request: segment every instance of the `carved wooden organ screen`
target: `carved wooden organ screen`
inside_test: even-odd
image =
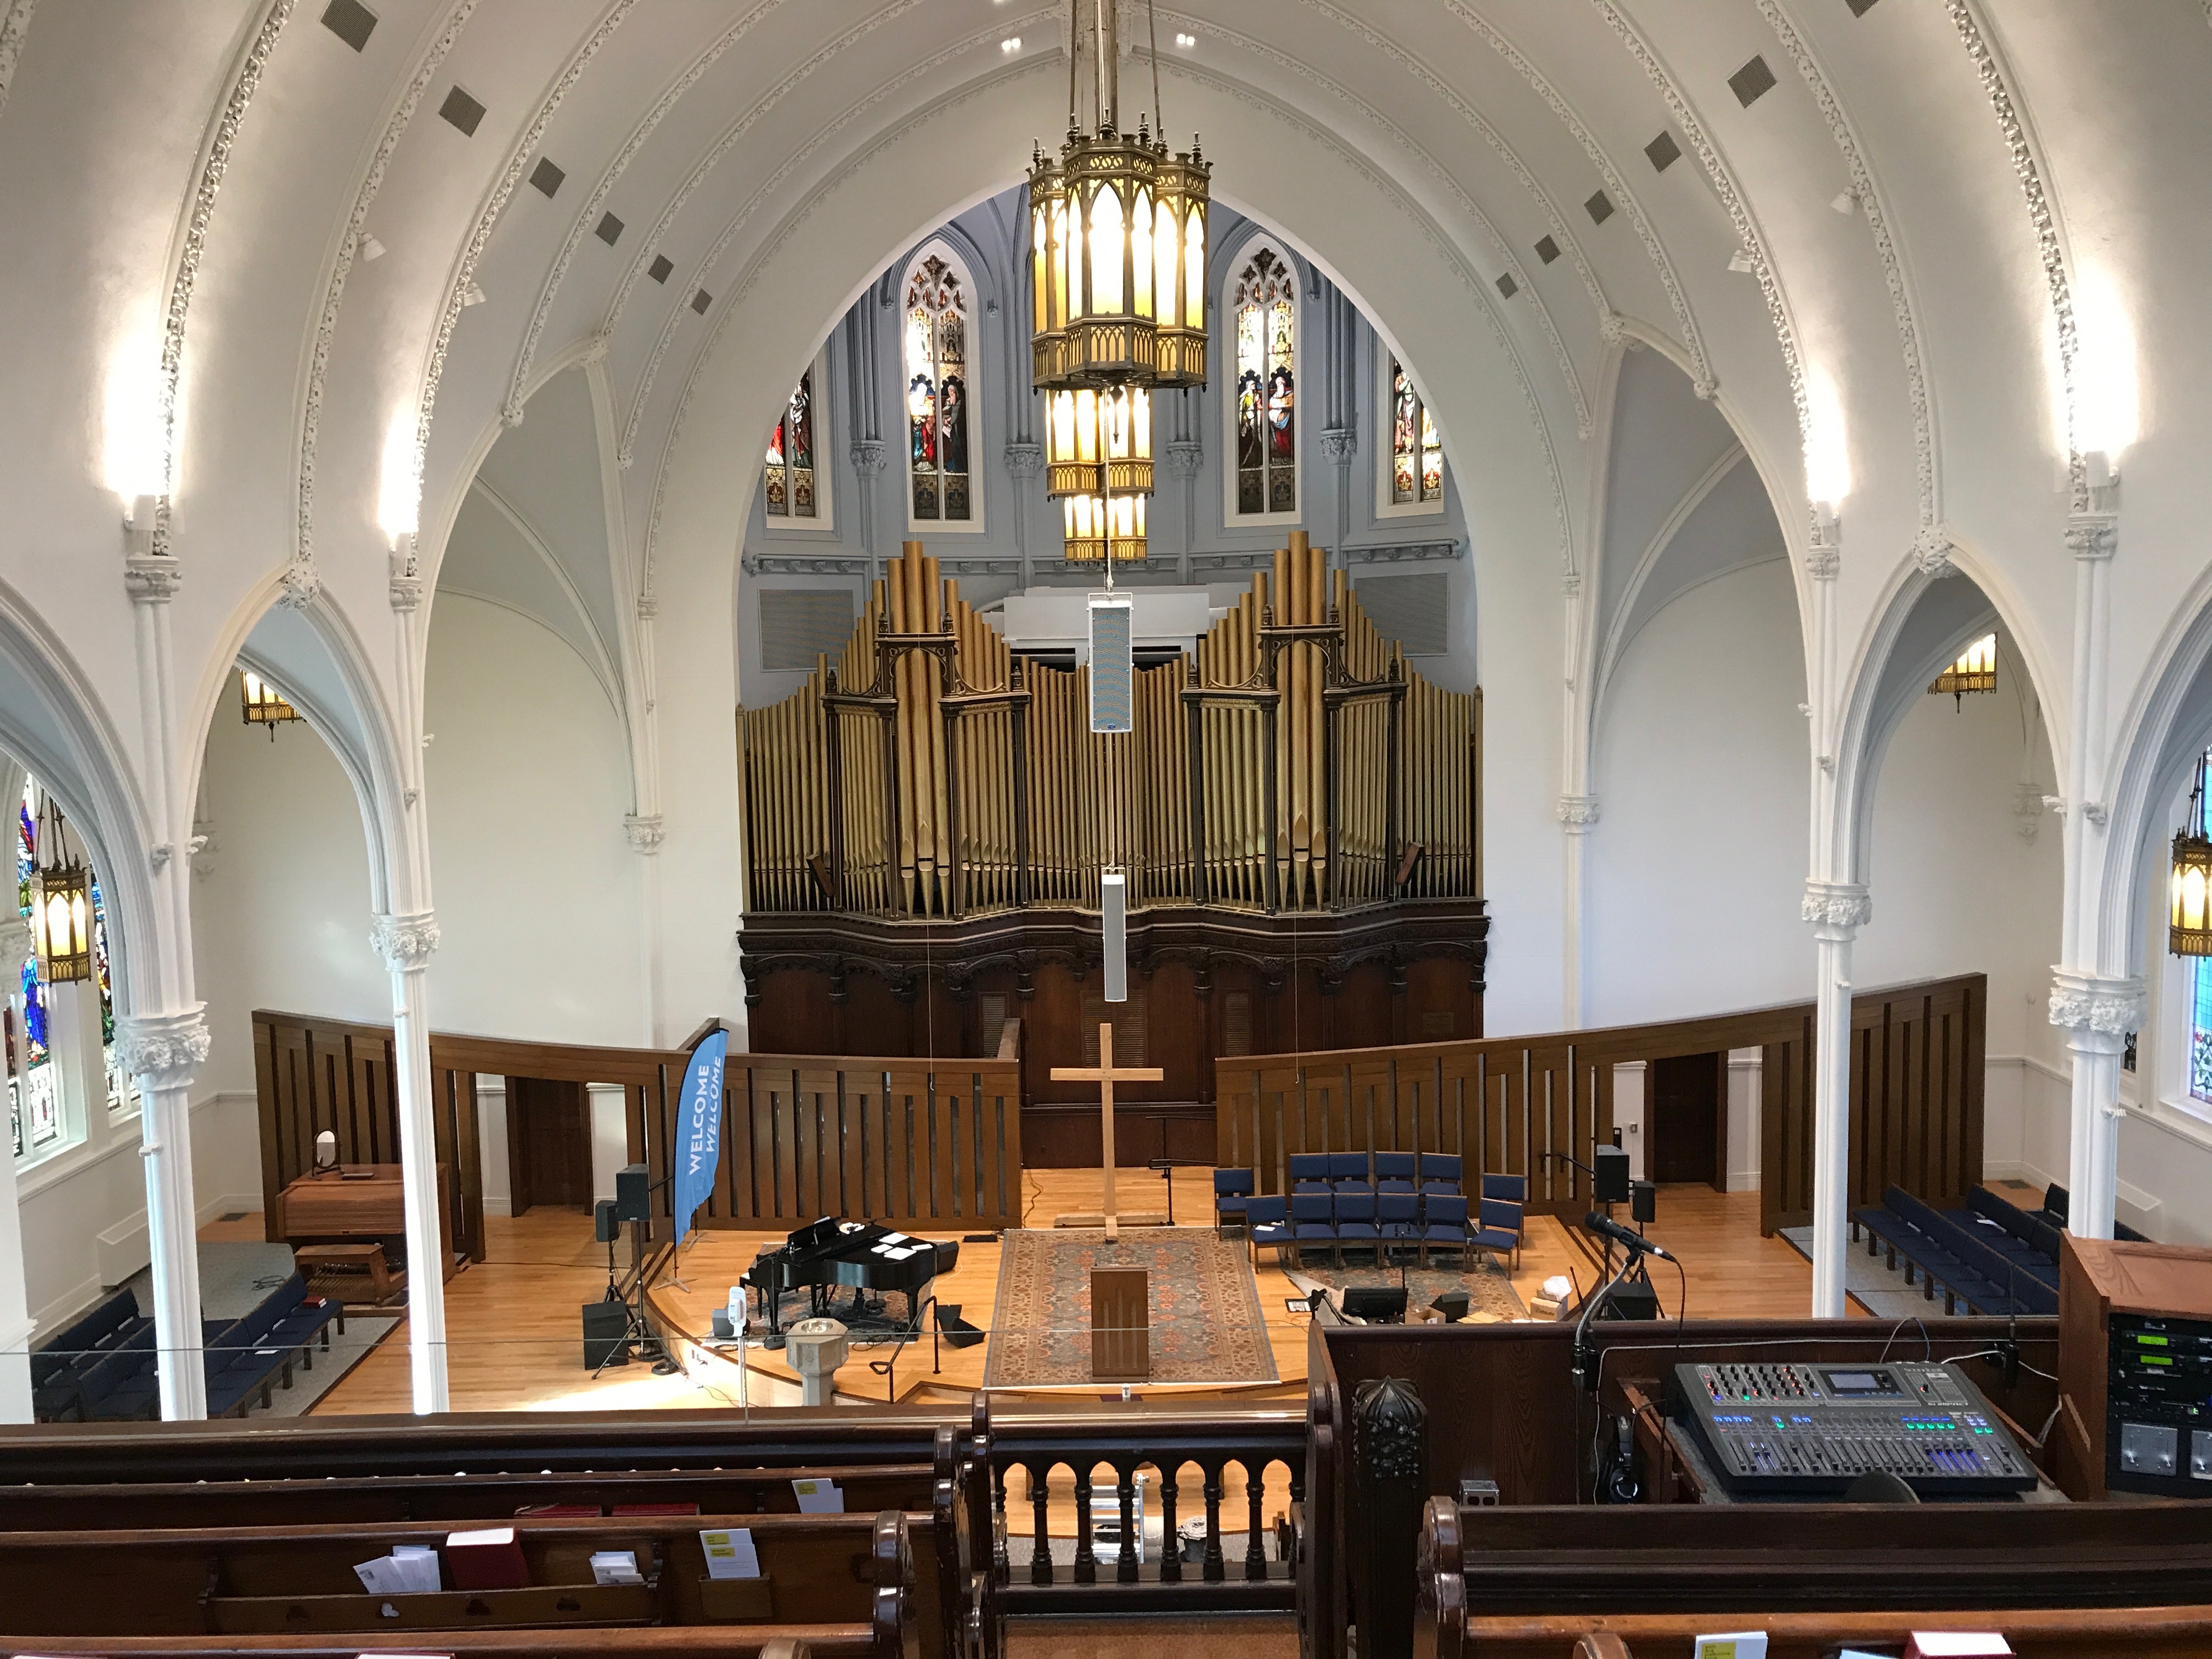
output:
[[[846,648],[780,703],[740,712],[748,913],[837,911],[894,919],[941,920],[1030,908],[1097,910],[1102,868],[1128,872],[1132,908],[1187,904],[1273,913],[1348,910],[1407,900],[1480,896],[1480,692],[1453,693],[1424,680],[1368,620],[1342,571],[1326,571],[1322,553],[1297,535],[1189,653],[1138,673],[1136,731],[1111,736],[1088,731],[1088,672],[1020,660],[913,541],[888,568]]]

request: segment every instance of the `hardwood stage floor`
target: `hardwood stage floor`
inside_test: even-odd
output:
[[[605,1257],[583,1212],[538,1207],[522,1218],[487,1217],[488,1256],[447,1282],[448,1376],[454,1410],[699,1408],[736,1405],[734,1368],[724,1364],[697,1381],[683,1375],[656,1377],[642,1364],[612,1369],[593,1380],[580,1367],[580,1306],[605,1289]],[[1692,1316],[1802,1317],[1810,1297],[1810,1267],[1782,1239],[1759,1237],[1757,1193],[1718,1194],[1703,1186],[1662,1187],[1651,1237],[1683,1258]],[[707,1314],[761,1246],[779,1235],[709,1232],[686,1251],[681,1269],[690,1291],[667,1291],[687,1327],[707,1329]],[[317,1414],[404,1413],[410,1409],[406,1322],[313,1408]],[[1282,1384],[1235,1394],[1252,1404],[1304,1399],[1307,1322],[1284,1310],[1295,1291],[1268,1255],[1258,1271],[1259,1291]],[[1570,1273],[1583,1289],[1590,1285],[1594,1264],[1556,1220],[1531,1217],[1515,1286],[1526,1302],[1552,1273]],[[900,1356],[899,1393],[916,1403],[963,1400],[981,1381],[986,1349],[943,1350],[944,1375],[932,1379],[926,1340]],[[1098,1208],[1101,1182],[1096,1170],[1024,1171],[1024,1224],[1048,1227],[1056,1213]],[[963,1244],[959,1267],[939,1283],[940,1298],[988,1328],[995,1297],[1000,1247]],[[747,1393],[757,1406],[797,1404],[796,1382],[779,1356],[754,1350]],[[1211,1214],[1211,1171],[1176,1170],[1174,1209],[1179,1224],[1203,1223]],[[1119,1201],[1127,1210],[1166,1208],[1160,1178],[1140,1170],[1119,1176]],[[840,1371],[840,1391],[883,1400],[886,1383],[863,1363],[881,1354],[858,1355]],[[203,1237],[260,1238],[258,1213],[203,1228]],[[1653,1274],[1668,1317],[1678,1310],[1678,1278],[1661,1262]],[[1097,1391],[1085,1389],[1074,1397],[1092,1403]]]

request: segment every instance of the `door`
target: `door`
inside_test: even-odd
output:
[[[511,1077],[507,1080],[510,1213],[519,1217],[537,1205],[588,1210],[593,1200],[590,1138],[585,1086],[578,1083]]]
[[[1650,1178],[1659,1184],[1702,1182],[1723,1191],[1725,1114],[1721,1106],[1725,1055],[1715,1053],[1657,1059],[1650,1066],[1650,1096],[1646,1112],[1646,1158]]]

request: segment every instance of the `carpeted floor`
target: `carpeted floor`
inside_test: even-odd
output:
[[[1907,1285],[1901,1267],[1893,1272],[1887,1265],[1886,1254],[1867,1255],[1863,1240],[1848,1245],[1845,1259],[1845,1287],[1847,1294],[1878,1318],[1905,1319],[1928,1316],[1932,1310],[1925,1295],[1924,1281]],[[1802,1226],[1780,1229],[1781,1237],[1809,1261],[1812,1258],[1812,1227]],[[1943,1306],[1939,1295],[1932,1307],[1940,1315]]]
[[[1123,1229],[1118,1243],[1109,1243],[1102,1229],[1022,1229],[1005,1233],[984,1388],[1082,1384],[1091,1382],[1090,1273],[1094,1266],[1127,1266],[1149,1270],[1152,1382],[1272,1382],[1279,1381],[1249,1256],[1242,1242],[1220,1239],[1210,1227]]]
[[[1470,1296],[1469,1318],[1486,1315],[1501,1322],[1527,1318],[1528,1311],[1514,1289],[1510,1274],[1494,1258],[1485,1255],[1468,1271],[1439,1265],[1381,1267],[1371,1264],[1352,1264],[1339,1268],[1314,1258],[1303,1268],[1287,1274],[1294,1283],[1319,1284],[1339,1294],[1348,1288],[1406,1285],[1409,1312],[1431,1306],[1436,1297],[1449,1290],[1464,1288]]]

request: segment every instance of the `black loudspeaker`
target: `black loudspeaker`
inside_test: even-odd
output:
[[[1632,1182],[1630,1195],[1632,1220],[1641,1224],[1648,1224],[1656,1220],[1656,1186],[1650,1182],[1639,1180]]]
[[[1626,1202],[1630,1197],[1630,1159],[1626,1151],[1613,1146],[1598,1146],[1593,1153],[1594,1182],[1594,1199],[1600,1204]]]
[[[1648,1280],[1630,1280],[1615,1286],[1598,1316],[1614,1320],[1651,1321],[1659,1317],[1659,1303],[1656,1290]]]
[[[1348,1317],[1363,1320],[1370,1324],[1403,1323],[1409,1296],[1406,1289],[1400,1286],[1351,1286],[1341,1292],[1340,1304],[1343,1313]]]
[[[939,1303],[935,1304],[935,1313],[939,1329],[946,1344],[957,1349],[970,1347],[979,1345],[985,1340],[986,1333],[963,1317],[961,1304],[947,1304]]]
[[[595,1242],[602,1244],[614,1243],[618,1239],[620,1226],[617,1200],[611,1199],[596,1200],[593,1211]]]
[[[599,1300],[581,1304],[584,1368],[595,1370],[605,1364],[626,1363],[625,1339],[628,1333],[629,1315],[628,1306],[621,1301]]]
[[[1431,1307],[1443,1314],[1447,1322],[1455,1322],[1466,1317],[1470,1309],[1471,1297],[1466,1289],[1446,1290],[1434,1299]]]
[[[624,1166],[617,1171],[615,1204],[617,1218],[623,1222],[648,1220],[650,1217],[650,1182],[647,1165],[640,1162]]]

